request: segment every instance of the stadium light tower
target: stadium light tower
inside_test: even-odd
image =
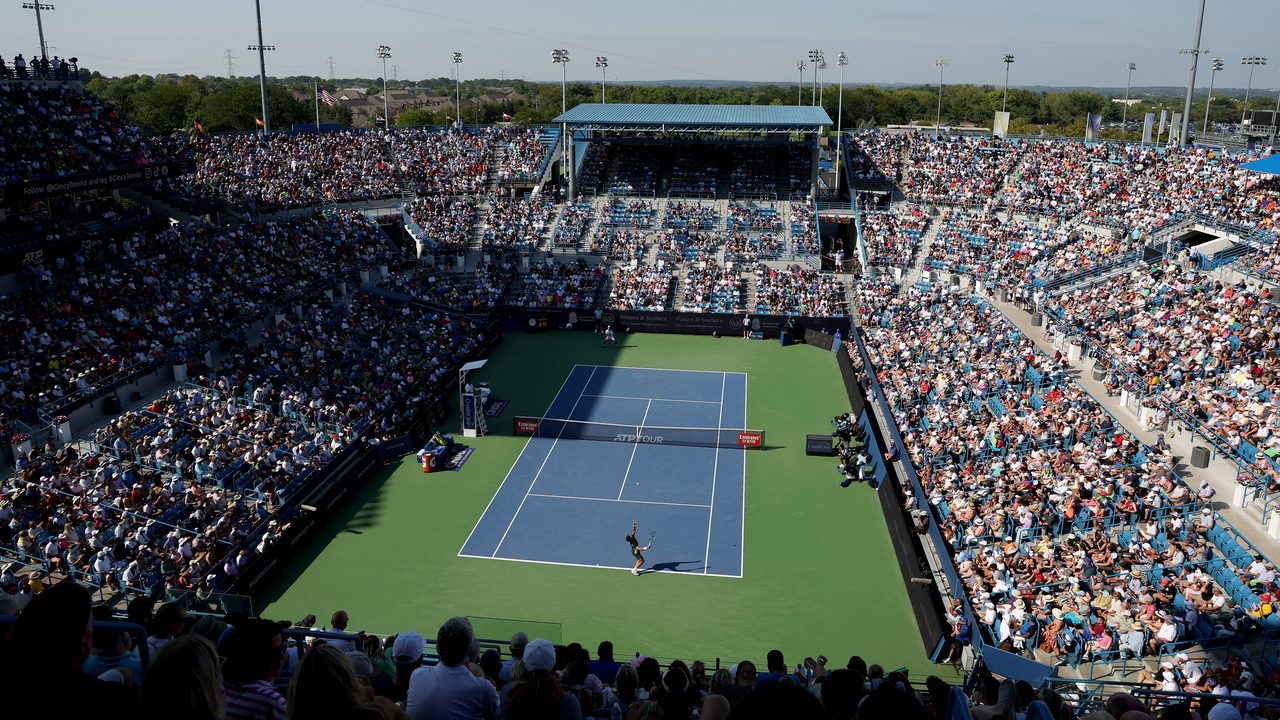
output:
[[[595,66],[601,69],[602,76],[601,91],[601,104],[606,104],[605,96],[606,70],[608,66],[608,61],[607,57],[601,56],[597,56]]]
[[[382,76],[384,113],[384,129],[390,130],[390,123],[387,98],[387,88],[386,65],[387,59],[391,57],[391,50],[389,46],[381,45],[376,49],[377,57],[382,60],[383,70]]]
[[[1125,102],[1122,112],[1122,125],[1127,121],[1127,110],[1129,106],[1129,100],[1132,76],[1133,73],[1136,68],[1136,64],[1131,62],[1128,65],[1128,78],[1126,86]]]
[[[55,10],[54,6],[37,2],[22,3],[22,8],[34,10],[37,22],[38,34],[42,57],[48,57],[48,47],[46,44],[43,32],[41,11],[46,10]]]
[[[455,51],[452,55],[452,61],[455,66],[456,94],[456,114],[458,119],[461,120],[460,101],[460,65],[463,59],[462,53]]]
[[[1211,79],[1209,89],[1209,94],[1207,99],[1202,134],[1207,134],[1210,109],[1213,98],[1214,80],[1215,82],[1216,72],[1223,70],[1225,66],[1222,58],[1213,58],[1211,62]]]
[[[1184,101],[1184,105],[1179,132],[1179,145],[1186,145],[1189,141],[1189,121],[1199,57],[1203,53],[1209,53],[1207,49],[1201,50],[1201,38],[1206,0],[1200,0],[1199,11],[1193,48],[1189,52],[1191,59],[1187,89]]]
[[[797,104],[798,106],[802,104],[801,97],[804,79],[804,72],[807,66],[803,60],[799,60],[796,64],[800,77],[797,92]]]
[[[818,106],[824,106],[824,94],[825,84],[819,84],[818,93]],[[828,68],[825,58],[822,58],[819,63],[818,69],[824,71]]]
[[[258,44],[248,46],[247,50],[256,50],[259,56],[260,66],[260,85],[263,135],[270,135],[270,122],[267,95],[267,81],[265,67],[265,51],[276,50],[275,46],[263,45],[263,39],[260,6],[260,0],[255,0],[255,6],[258,40]]]
[[[570,61],[568,49],[553,49],[552,56],[553,63],[559,64],[562,69],[562,114],[567,111],[566,90],[566,64]]]
[[[1191,94],[1194,88],[1195,79],[1198,56],[1204,54],[1208,54],[1212,51],[1209,49],[1194,48],[1192,49],[1184,49],[1178,50],[1179,54],[1192,55],[1192,64],[1188,84],[1188,94],[1184,105],[1184,109],[1180,131],[1180,144],[1185,144],[1187,141],[1186,133],[1188,132],[1189,118],[1187,117],[1189,113]]]
[[[837,54],[837,63],[839,70],[838,99],[837,114],[837,150],[835,166],[836,184],[837,191],[838,191],[840,182],[840,174],[842,150],[842,110],[843,76],[844,68],[848,63],[848,58],[846,52],[842,51]]]
[[[813,49],[809,51],[808,55],[814,70],[814,77],[813,86],[811,94],[811,105],[816,105],[817,101],[817,74],[820,64],[824,63],[823,52],[819,49]]]
[[[1241,124],[1243,125],[1247,116],[1248,103],[1251,91],[1251,87],[1254,68],[1260,65],[1265,66],[1268,58],[1260,56],[1248,56],[1241,59],[1241,64],[1249,66],[1249,78],[1244,105],[1242,112]]]
[[[935,124],[935,137],[940,137],[940,124],[943,88],[943,81],[945,68],[949,63],[944,59],[939,59],[935,61],[935,65],[939,70],[939,84],[937,110],[937,114]]]
[[[1006,111],[1010,66],[1015,60],[1014,55],[1006,53],[1004,54],[1002,62],[1006,65],[1006,74],[1003,97],[1002,104],[1002,112]]]

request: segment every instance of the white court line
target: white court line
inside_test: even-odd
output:
[[[584,395],[583,397],[615,399],[640,400],[645,400],[666,402],[698,403],[703,404],[718,404],[717,401],[709,401],[682,399],[656,398],[646,397],[605,395]]]
[[[723,411],[725,388],[727,381],[727,374],[722,374],[722,387],[720,399],[720,409],[717,428],[717,443],[714,451],[713,474],[712,480],[710,512],[708,514],[708,521],[706,545],[706,553],[704,557],[704,567],[703,574],[706,574],[709,563],[710,544],[712,527],[714,515],[714,502],[718,469],[718,461],[720,450],[719,434],[723,423]]]
[[[746,466],[748,455],[746,446],[741,446],[743,469],[740,482],[741,486],[742,515],[740,528],[741,532],[739,547],[740,547],[740,559],[739,578],[745,573],[745,505],[746,479],[747,475]],[[744,410],[742,423],[745,428],[747,425],[747,414],[748,404],[747,400],[748,378],[744,372],[743,379]]]
[[[593,365],[597,368],[607,368],[613,370],[652,370],[659,373],[706,373],[714,375],[741,375],[746,378],[746,373],[727,373],[722,370],[683,370],[679,368],[637,368],[631,365]]]
[[[698,508],[706,509],[713,507],[709,505],[668,502],[629,500],[618,500],[603,498],[535,493],[530,493],[529,497],[538,497],[558,499],[592,501],[612,503],[617,502],[636,504]]]
[[[638,437],[633,446],[633,450],[627,466],[617,500],[622,500],[622,496],[625,491],[627,481],[630,469],[634,460],[635,455],[641,443]],[[642,432],[648,414],[652,404],[652,400],[649,400],[643,417],[639,427],[637,429],[637,433]]]
[[[486,560],[496,560],[531,564],[552,565],[593,569],[600,570],[617,570],[630,572],[631,566],[626,567],[607,565],[592,565],[581,563],[535,560],[517,558],[463,554],[459,554],[460,557],[476,558]],[[731,575],[711,573],[704,573],[669,571],[657,571],[648,569],[641,575],[658,573],[676,576],[703,577],[715,577],[733,579],[741,579],[742,575]]]
[[[519,466],[520,460],[534,438],[534,436],[530,436],[518,455],[516,460],[505,476],[483,511],[478,518],[476,523],[464,542],[463,549],[468,543],[481,522],[484,518],[493,502],[501,491],[514,469]],[[548,414],[555,401],[570,379],[580,364],[575,364],[560,386],[550,402],[544,415]],[[458,555],[462,557],[462,549],[460,548]]]
[[[535,475],[520,504],[508,524],[494,552],[495,557],[524,505],[539,476],[553,452],[555,447],[559,440],[565,426],[563,424]],[[569,414],[571,418],[582,396],[582,392],[589,386],[598,366],[593,366],[591,373],[579,394]]]

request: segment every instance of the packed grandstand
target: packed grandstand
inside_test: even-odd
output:
[[[1106,387],[1132,400],[1146,428],[1181,429],[1237,466],[1236,483],[1273,513],[1280,490],[1280,371],[1274,291],[1280,271],[1280,179],[1241,168],[1257,154],[1106,143],[862,131],[845,135],[842,162],[850,180],[888,179],[899,193],[887,208],[858,195],[837,212],[854,217],[855,236],[838,250],[824,235],[807,150],[777,146],[591,142],[577,169],[578,197],[559,202],[549,183],[559,130],[500,127],[149,138],[73,84],[0,81],[0,180],[21,183],[190,159],[195,171],[62,206],[22,205],[6,214],[0,252],[25,262],[0,307],[8,341],[0,360],[0,417],[13,471],[0,480],[0,615],[19,614],[7,652],[64,669],[90,616],[114,629],[84,664],[95,676],[128,667],[141,692],[86,691],[100,714],[251,717],[249,705],[274,718],[304,706],[428,718],[414,668],[475,663],[487,710],[504,717],[625,717],[633,704],[650,703],[666,717],[856,717],[1070,717],[1073,711],[1154,716],[1188,692],[1207,718],[1276,717],[1280,634],[1275,564],[1182,476],[1167,445],[1144,442],[1075,376],[1092,359]],[[521,634],[479,652],[466,621],[449,621],[435,637],[351,635],[336,614],[325,633],[247,619],[224,600],[261,580],[307,519],[298,509],[366,451],[431,426],[461,363],[482,355],[511,309],[595,311],[849,318],[859,327],[844,349],[899,463],[900,503],[951,570],[945,656],[966,661],[975,702],[936,677],[924,684],[857,658],[787,663],[779,653],[716,668],[700,662],[614,661],[604,637],[556,648]],[[1079,686],[1002,685],[972,660],[985,648],[1049,665],[1143,667],[1127,694],[1093,698]],[[1232,250],[1211,256],[1178,246],[1174,230],[1195,225],[1235,239]],[[1047,353],[1001,307],[1022,298],[1061,350]],[[393,199],[397,232],[385,232],[359,204]],[[118,390],[164,375],[132,409],[122,410]],[[362,683],[386,700],[358,709],[347,691]],[[564,697],[511,691],[546,683],[553,672]],[[199,683],[227,685],[201,708]],[[45,674],[31,690],[61,687]]]

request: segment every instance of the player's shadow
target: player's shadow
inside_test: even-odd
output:
[[[655,564],[643,572],[676,571],[682,571],[686,572],[699,571],[703,569],[701,566],[695,567],[680,567],[690,565],[700,565],[701,561],[696,560],[692,561],[671,561]]]

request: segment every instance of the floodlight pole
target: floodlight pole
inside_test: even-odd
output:
[[[454,52],[452,55],[452,61],[455,66],[456,94],[456,111],[457,119],[461,122],[460,99],[460,66],[463,57],[461,52]]]
[[[811,105],[817,105],[817,76],[819,65],[822,61],[822,51],[818,49],[813,49],[809,51],[809,58],[813,67],[814,75],[813,86],[811,92]]]
[[[382,95],[384,107],[384,130],[389,132],[391,128],[388,106],[387,93],[386,60],[391,57],[391,50],[389,46],[381,45],[377,49],[377,55],[382,61],[383,68],[382,79],[383,90]]]
[[[1224,68],[1224,61],[1220,58],[1213,58],[1211,65],[1211,79],[1209,89],[1209,94],[1207,99],[1203,126],[1202,129],[1202,134],[1207,134],[1208,125],[1211,105],[1213,98],[1213,92],[1215,83],[1216,73]]]
[[[566,121],[562,125],[562,173],[568,179],[567,200],[572,200],[576,190],[573,170],[570,166],[569,147],[571,140],[568,134]],[[553,49],[552,54],[553,63],[560,65],[562,70],[562,115],[567,111],[567,64],[570,60],[568,49]]]
[[[1130,90],[1133,71],[1136,70],[1136,64],[1131,62],[1128,65],[1128,79],[1126,85],[1125,103],[1122,112],[1122,125],[1127,122],[1127,110],[1129,106]]]
[[[274,50],[274,46],[265,46],[263,40],[262,25],[260,7],[260,0],[255,0],[255,7],[258,42],[256,46],[250,46],[249,50],[258,50],[260,65],[260,82],[261,104],[263,127],[263,136],[270,135],[270,123],[267,93],[267,81],[265,67],[265,51],[269,49]]]
[[[842,114],[843,74],[844,68],[848,63],[848,58],[846,52],[842,51],[837,54],[837,64],[839,68],[838,102],[837,113],[838,117],[837,122],[837,150],[835,168],[837,196],[841,182],[841,177],[840,173],[841,169],[842,145],[843,136],[842,131]]]
[[[1010,54],[1005,54],[1002,61],[1006,66],[1006,74],[1002,104],[1002,112],[1006,111],[1007,105],[1007,100],[1010,66],[1015,60],[1014,55]]]
[[[801,97],[804,79],[804,72],[807,66],[803,60],[798,60],[796,66],[799,72],[799,79],[797,91],[797,104],[799,107],[802,103]]]
[[[606,70],[608,66],[608,61],[607,57],[601,56],[596,56],[596,67],[601,68],[601,104],[606,104]]]
[[[1184,102],[1184,110],[1181,120],[1179,146],[1188,144],[1189,117],[1191,111],[1192,99],[1198,65],[1198,59],[1202,51],[1200,46],[1206,0],[1200,0],[1198,19],[1196,29],[1194,46],[1191,52],[1191,64],[1186,94]]]
[[[937,112],[935,123],[935,138],[940,137],[940,124],[944,76],[945,67],[949,63],[943,59],[939,59],[935,63],[940,72],[939,81]]]
[[[1259,56],[1248,56],[1241,59],[1241,64],[1249,66],[1249,78],[1244,105],[1242,112],[1241,125],[1243,125],[1247,116],[1248,103],[1251,92],[1252,79],[1254,68],[1259,65],[1267,65],[1267,58]]]
[[[38,2],[22,3],[23,9],[34,9],[36,18],[39,40],[42,57],[48,57],[49,50],[43,32],[41,10],[55,10],[54,6]]]

